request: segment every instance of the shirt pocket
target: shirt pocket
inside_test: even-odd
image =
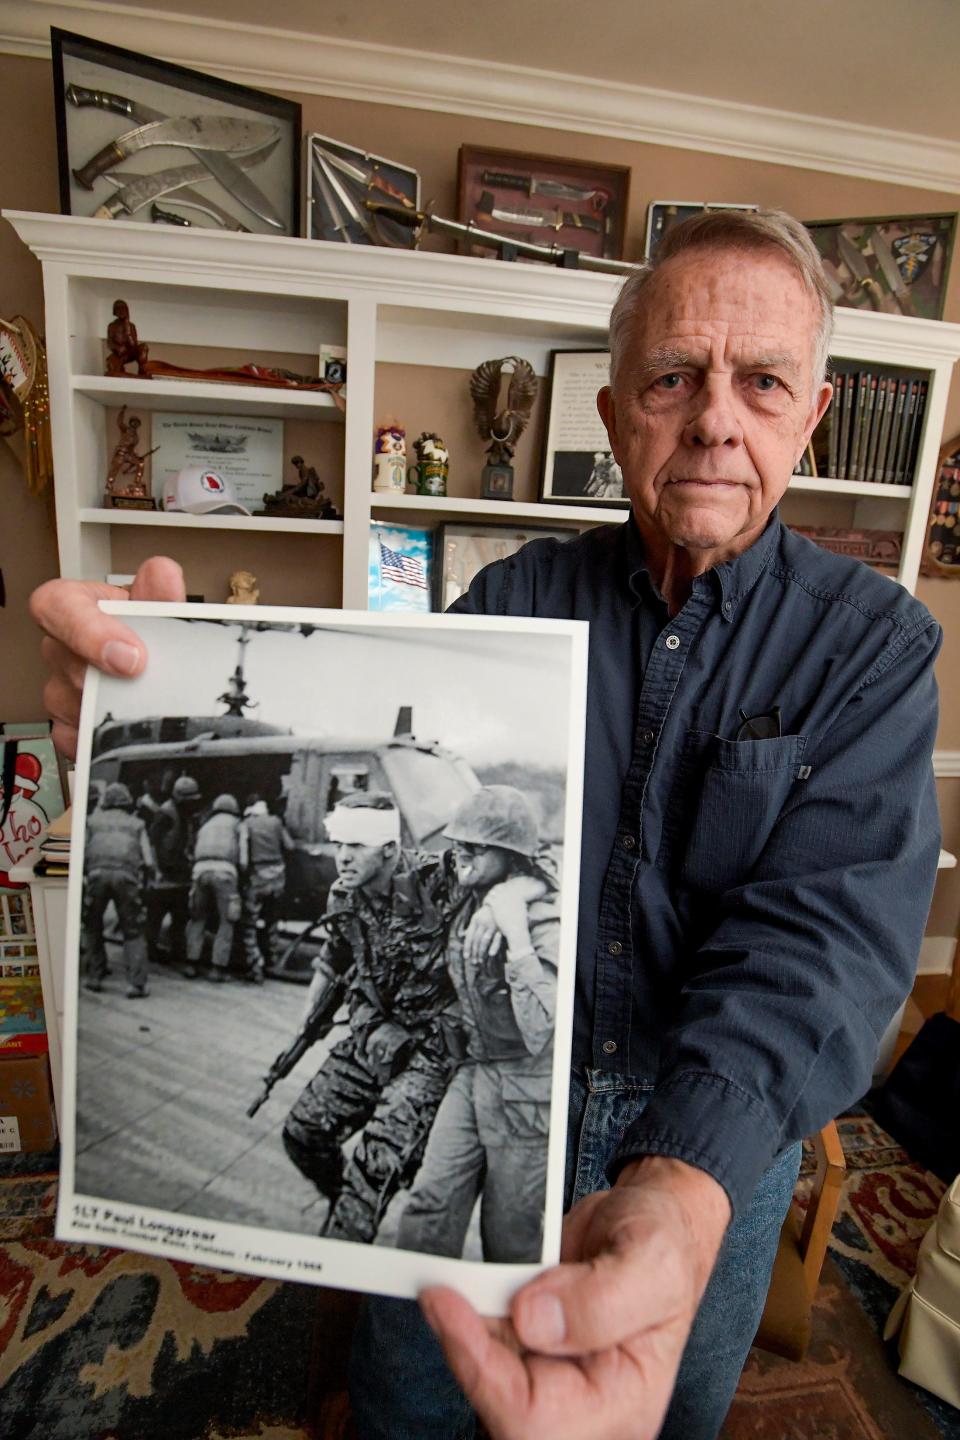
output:
[[[552,1086],[552,1074],[530,1075],[514,1073],[501,1073],[501,1096],[506,1129],[517,1138],[540,1138],[548,1135]]]
[[[717,893],[747,880],[760,857],[800,771],[806,736],[792,735],[756,740],[731,741],[706,732],[690,731],[685,745],[686,795],[683,809],[688,833],[681,866],[681,880],[689,888]]]

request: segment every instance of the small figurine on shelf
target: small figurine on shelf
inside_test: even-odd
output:
[[[342,518],[325,492],[325,487],[313,466],[307,466],[303,456],[294,455],[289,462],[297,469],[298,481],[284,486],[276,493],[263,495],[265,511],[268,515],[279,517],[313,519],[338,519]]]
[[[425,432],[413,443],[417,456],[417,462],[410,470],[418,495],[429,496],[446,496],[449,465],[449,453],[442,439],[433,432]]]
[[[528,422],[537,391],[537,377],[529,362],[519,357],[512,356],[481,363],[471,374],[470,390],[474,405],[474,420],[482,439],[491,442],[487,451],[487,463],[481,472],[481,490],[484,498],[506,500],[512,499],[514,474],[512,464],[517,442]],[[500,409],[500,396],[502,376],[505,367],[510,376],[504,407]]]
[[[258,604],[260,593],[256,576],[246,570],[238,570],[229,577],[229,593],[225,600],[227,604]]]
[[[113,303],[113,319],[108,326],[107,337],[108,353],[106,359],[105,372],[107,376],[120,376],[126,374],[126,365],[136,363],[138,376],[149,378],[148,361],[148,345],[139,342],[137,331],[129,316],[129,308],[125,300],[119,299]]]
[[[375,446],[375,473],[373,483],[373,491],[380,493],[404,494],[406,479],[406,454],[405,431],[401,425],[391,419],[387,419],[377,428]]]
[[[117,424],[121,438],[114,451],[108,470],[104,503],[107,507],[146,510],[156,510],[156,502],[149,493],[144,477],[145,460],[160,447],[141,454],[137,450],[141,420],[135,415],[131,415],[127,421],[125,405],[117,416]]]

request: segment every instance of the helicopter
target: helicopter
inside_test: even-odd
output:
[[[450,816],[481,783],[466,760],[433,740],[420,739],[414,732],[412,705],[399,704],[392,734],[368,737],[297,734],[249,715],[259,704],[248,694],[244,655],[258,626],[244,622],[240,626],[237,664],[219,701],[225,709],[216,716],[168,716],[118,720],[107,713],[93,734],[90,791],[100,794],[108,783],[122,780],[136,797],[146,792],[166,797],[179,776],[193,777],[200,789],[204,810],[224,791],[241,800],[253,792],[281,817],[295,845],[287,860],[285,893],[278,907],[281,935],[287,939],[269,973],[306,982],[310,979],[311,931],[324,915],[329,889],[336,875],[334,844],[328,839],[324,819],[341,798],[358,790],[390,793],[400,815],[402,847],[427,852],[446,848],[442,832]]]

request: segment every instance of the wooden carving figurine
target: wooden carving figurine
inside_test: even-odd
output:
[[[256,576],[246,570],[240,570],[233,573],[229,578],[229,593],[226,599],[227,604],[258,604],[260,593]]]
[[[114,319],[110,323],[107,330],[108,353],[106,359],[105,373],[109,376],[125,375],[127,364],[136,363],[138,376],[147,376],[148,346],[139,342],[136,328],[129,316],[129,307],[125,301],[118,299],[113,304]]]

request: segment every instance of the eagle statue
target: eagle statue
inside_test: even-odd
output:
[[[518,440],[529,420],[538,385],[537,378],[529,362],[514,355],[483,362],[471,373],[470,390],[474,406],[475,423],[482,439],[491,442],[487,452],[490,465],[507,465],[512,461]],[[505,367],[510,375],[505,404],[499,409],[502,374]]]

